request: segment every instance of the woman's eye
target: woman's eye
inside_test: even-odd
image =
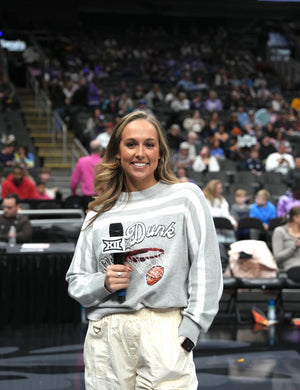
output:
[[[129,148],[133,148],[135,145],[135,143],[133,142],[129,142],[125,145]]]
[[[148,148],[153,148],[155,146],[154,143],[147,143],[146,146]]]

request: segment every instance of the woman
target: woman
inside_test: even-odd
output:
[[[102,161],[98,167],[95,179],[95,190],[99,195],[90,203],[88,213],[78,241],[72,262],[66,276],[69,286],[69,294],[87,309],[89,324],[84,349],[86,390],[97,389],[132,390],[140,388],[153,388],[168,389],[172,388],[197,389],[197,379],[191,351],[201,332],[208,329],[217,311],[222,289],[222,273],[217,240],[212,219],[201,190],[193,183],[180,183],[170,169],[169,153],[162,128],[153,116],[142,111],[135,111],[122,118],[115,128]],[[126,302],[118,303],[123,299],[126,288]],[[115,231],[116,224],[119,231]]]
[[[213,217],[224,217],[229,219],[235,230],[237,227],[237,222],[231,215],[229,209],[229,204],[222,194],[223,192],[223,186],[221,181],[217,179],[211,179],[206,185],[203,191],[210,209],[211,213]],[[229,243],[234,242],[236,238],[234,231],[226,231],[223,229],[217,229],[218,238],[219,242],[224,243]]]
[[[14,158],[15,163],[17,163],[23,166],[23,168],[32,168],[35,166],[34,157],[32,153],[30,152],[29,151],[28,147],[24,145],[20,145],[15,153]]]
[[[204,173],[209,172],[219,172],[220,170],[220,166],[218,161],[216,157],[215,156],[211,156],[209,147],[207,146],[203,146],[200,151],[199,155],[197,156],[196,157],[193,163],[192,168],[194,172],[200,172]]]
[[[275,258],[279,266],[279,267],[283,268],[289,278],[295,281],[300,283],[300,207],[293,207],[289,212],[289,213],[283,220],[284,224],[275,228],[272,237],[272,251]]]

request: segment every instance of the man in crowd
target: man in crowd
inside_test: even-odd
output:
[[[8,236],[10,227],[14,225],[16,229],[16,242],[19,243],[30,242],[32,235],[32,227],[28,218],[28,217],[19,213],[20,205],[20,199],[18,195],[11,193],[4,197],[2,204],[3,213],[0,217],[0,242],[8,242],[9,238]]]
[[[95,167],[102,159],[103,148],[99,141],[95,140],[90,142],[90,155],[79,158],[71,176],[70,187],[72,195],[78,195],[77,190],[78,185],[81,184],[81,192],[83,196],[83,202],[87,205],[93,195],[95,195],[94,186],[94,181]],[[85,205],[82,206],[85,208]]]
[[[33,181],[26,177],[25,173],[25,169],[19,165],[15,165],[13,168],[12,173],[8,175],[6,179],[2,182],[2,198],[5,198],[8,194],[13,193],[17,194],[20,199],[37,199],[37,193]]]
[[[278,145],[277,152],[271,153],[267,158],[265,164],[265,168],[267,172],[271,172],[273,171],[278,172],[284,175],[291,169],[295,168],[294,158],[292,154],[288,153],[286,153],[286,147],[283,141]]]

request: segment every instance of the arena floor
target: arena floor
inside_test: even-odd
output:
[[[203,335],[194,352],[195,363],[199,380],[199,389],[218,390],[253,389],[300,390],[300,329],[292,325],[289,321],[285,321],[268,328],[255,324],[251,321],[241,324],[232,320],[215,321],[207,335]],[[84,390],[83,367],[82,351],[86,325],[60,324],[54,325],[25,326],[20,329],[7,327],[0,330],[0,390]]]

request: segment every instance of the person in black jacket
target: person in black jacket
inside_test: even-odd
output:
[[[32,235],[32,227],[28,218],[28,217],[19,213],[20,207],[20,199],[18,195],[11,193],[13,194],[9,194],[3,199],[2,204],[3,213],[0,217],[0,242],[8,242],[9,238],[9,231],[11,226],[14,225],[16,228],[16,242],[19,243],[30,242]]]

